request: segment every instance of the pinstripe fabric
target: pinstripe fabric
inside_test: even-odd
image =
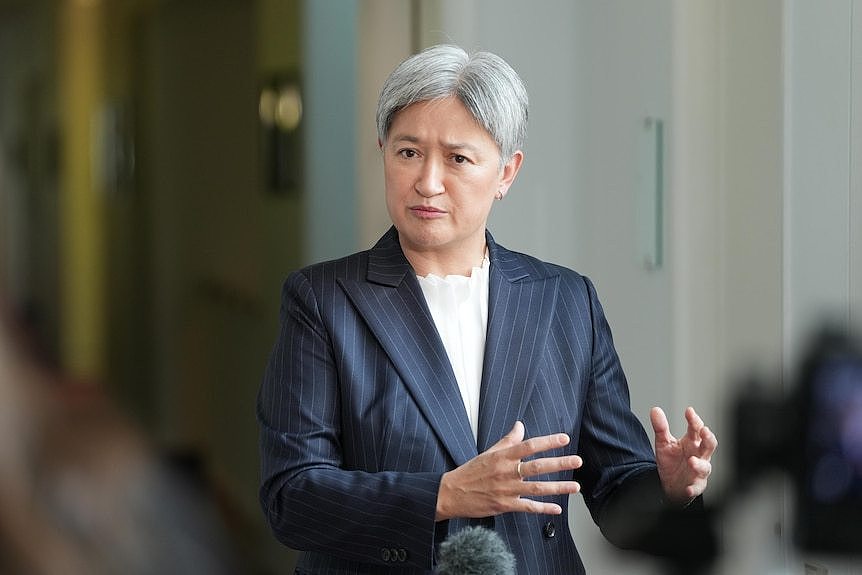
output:
[[[478,448],[473,438],[457,383],[412,268],[402,254],[394,227],[370,250],[335,261],[314,265],[291,275],[284,284],[280,329],[257,400],[262,464],[261,503],[275,535],[286,545],[304,551],[297,573],[427,573],[432,569],[435,546],[450,532],[470,522],[457,520],[435,525],[436,496],[441,475],[490,447],[520,419],[531,436],[567,431],[574,441],[553,454],[580,453],[586,465],[576,474],[593,517],[600,521],[602,507],[624,479],[655,468],[648,436],[629,409],[628,390],[603,313],[590,281],[573,271],[506,250],[487,237],[491,262],[488,329],[480,403]],[[481,522],[496,529],[517,556],[519,574],[584,573],[564,517],[505,514]],[[545,534],[549,521],[556,527],[554,538]],[[550,497],[566,509],[568,497]]]

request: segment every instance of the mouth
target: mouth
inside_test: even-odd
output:
[[[418,205],[409,207],[409,209],[413,214],[418,216],[427,218],[432,217],[439,217],[447,213],[443,210],[432,206]]]

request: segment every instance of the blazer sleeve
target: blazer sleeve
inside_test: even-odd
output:
[[[265,515],[276,538],[289,547],[371,564],[414,566],[430,569],[433,561],[436,503],[442,473],[374,472],[346,468],[343,464],[340,385],[361,385],[361,382],[341,381],[333,355],[333,347],[319,308],[332,302],[320,302],[306,276],[296,271],[286,281],[283,288],[280,330],[266,369],[258,397],[257,412],[260,431],[261,479],[260,499]]]
[[[710,553],[714,543],[701,497],[685,508],[672,507],[666,500],[655,463],[652,446],[642,424],[631,411],[628,386],[612,340],[611,331],[593,286],[587,278],[582,278],[586,283],[593,329],[590,379],[581,430],[581,453],[585,461],[585,469],[581,478],[584,488],[584,499],[594,520],[608,540],[618,547],[643,551],[654,555],[683,557],[703,557]],[[687,542],[682,549],[679,545],[681,541]]]
[[[588,336],[590,347],[583,411],[580,429],[579,450],[586,464],[577,474],[582,484],[585,500],[594,518],[598,521],[600,509],[616,488],[627,479],[644,471],[655,470],[654,453],[643,426],[631,410],[628,384],[613,342],[610,328],[592,283],[585,277],[581,276],[585,288],[588,309],[585,313],[590,319],[591,332]]]

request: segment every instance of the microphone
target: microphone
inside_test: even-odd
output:
[[[438,564],[435,575],[516,575],[515,564],[515,558],[504,542],[495,531],[480,526],[472,526],[464,529],[448,537],[440,546],[438,554]]]

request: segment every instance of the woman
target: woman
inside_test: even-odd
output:
[[[515,555],[519,572],[543,574],[585,572],[565,521],[569,494],[581,492],[596,522],[618,545],[636,545],[639,538],[613,520],[635,500],[682,507],[705,490],[716,439],[691,408],[687,409],[688,432],[679,440],[673,437],[661,409],[651,411],[657,453],[629,406],[628,389],[602,309],[590,281],[574,272],[496,245],[485,226],[494,201],[504,198],[523,163],[528,99],[520,78],[501,58],[485,52],[471,56],[454,46],[435,46],[405,60],[385,81],[378,104],[377,127],[384,168],[386,204],[394,226],[369,250],[293,273],[284,283],[281,328],[261,388],[258,403],[262,464],[261,502],[274,533],[284,544],[303,551],[296,573],[427,573],[434,569],[436,548],[447,536],[473,523],[495,529]]]

